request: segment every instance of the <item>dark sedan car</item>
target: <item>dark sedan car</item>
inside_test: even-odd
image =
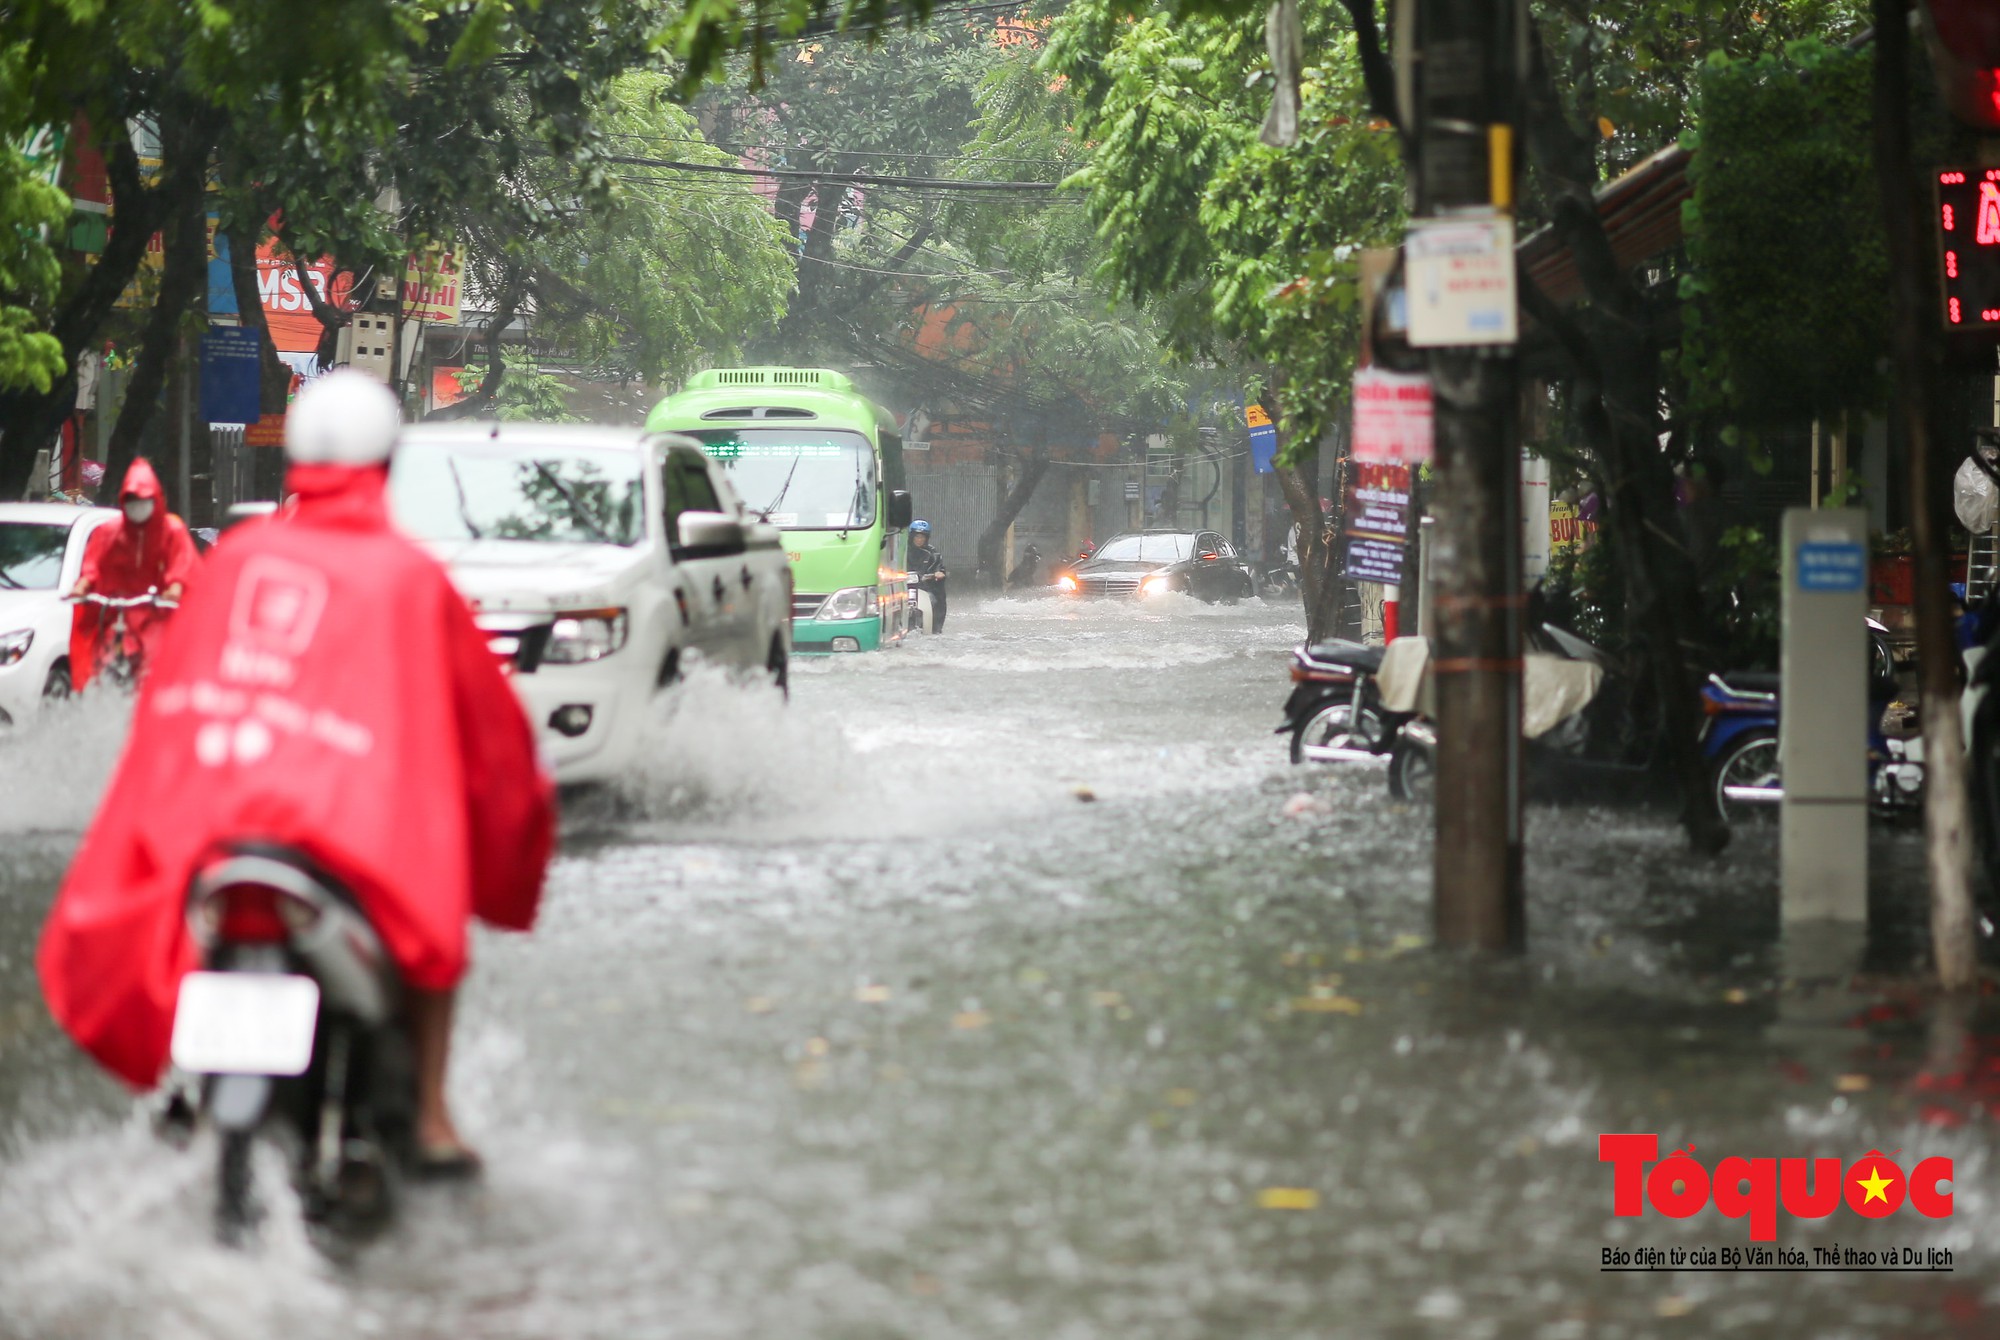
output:
[[[1089,558],[1064,571],[1057,584],[1065,592],[1083,596],[1145,597],[1178,590],[1206,601],[1231,601],[1254,594],[1251,572],[1225,539],[1213,531],[1193,532],[1150,530],[1115,537],[1102,544]]]

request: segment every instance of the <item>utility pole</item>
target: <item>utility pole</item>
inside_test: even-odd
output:
[[[1521,789],[1522,587],[1520,573],[1518,396],[1512,212],[1516,181],[1513,127],[1527,39],[1525,0],[1409,0],[1405,100],[1416,150],[1413,177],[1416,213],[1406,245],[1405,280],[1411,314],[1411,344],[1427,349],[1435,403],[1434,627],[1429,627],[1438,719],[1435,789],[1434,928],[1438,945],[1498,950],[1521,947],[1525,939]]]

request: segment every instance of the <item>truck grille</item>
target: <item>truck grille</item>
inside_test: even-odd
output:
[[[828,597],[824,594],[808,594],[795,592],[792,599],[792,618],[797,619],[810,620],[816,615]]]

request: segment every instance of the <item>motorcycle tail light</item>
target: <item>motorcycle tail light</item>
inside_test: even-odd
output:
[[[291,933],[307,929],[319,919],[319,911],[310,905],[258,885],[239,885],[220,890],[208,898],[200,909],[201,926],[213,937],[228,943],[279,943],[288,939]]]

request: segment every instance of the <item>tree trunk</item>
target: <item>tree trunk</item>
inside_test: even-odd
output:
[[[286,410],[292,374],[291,366],[284,362],[276,349],[262,304],[258,281],[256,253],[261,242],[262,227],[239,223],[228,231],[232,283],[241,325],[257,333],[260,340],[260,413],[279,414]]]
[[[1002,500],[994,518],[979,536],[976,548],[978,578],[983,586],[990,574],[995,585],[1004,585],[1005,567],[1000,551],[1007,531],[1028,503],[1050,464],[1045,447],[1028,453],[1022,458],[1021,471]]]
[[[1528,147],[1554,205],[1555,227],[1574,255],[1590,301],[1575,319],[1541,298],[1529,277],[1519,279],[1523,304],[1561,339],[1574,365],[1581,417],[1603,464],[1607,497],[1606,530],[1627,580],[1629,625],[1645,638],[1663,740],[1681,801],[1681,820],[1694,850],[1713,853],[1727,845],[1730,831],[1711,801],[1707,765],[1700,752],[1697,691],[1687,657],[1698,652],[1701,609],[1695,568],[1675,535],[1671,469],[1658,444],[1661,376],[1653,313],[1631,274],[1615,257],[1594,200],[1596,148],[1570,125],[1537,44],[1531,44],[1527,113]]]
[[[143,184],[136,156],[128,137],[113,135],[102,149],[116,205],[117,221],[96,264],[88,270],[72,294],[58,308],[49,330],[60,341],[67,370],[45,394],[28,390],[0,393],[0,497],[18,497],[26,486],[36,451],[51,439],[73,408],[76,391],[75,370],[79,358],[93,343],[142,263],[150,237],[160,228],[163,209],[162,192]]]
[[[208,135],[191,132],[164,139],[162,188],[165,198],[165,252],[161,281],[154,306],[144,326],[127,393],[108,445],[105,479],[109,488],[117,489],[156,410],[158,399],[180,351],[179,329],[186,316],[200,309],[207,276],[207,241],[204,191],[210,146]]]
[[[512,323],[523,300],[523,280],[513,271],[485,328],[486,370],[479,389],[466,399],[432,411],[423,417],[425,422],[462,420],[476,418],[492,411],[507,371],[502,340],[506,327]]]
[[[1948,991],[1970,991],[1978,984],[1970,876],[1969,814],[1957,684],[1957,654],[1948,599],[1948,520],[1945,491],[1937,487],[1930,467],[1940,400],[1935,353],[1924,333],[1916,181],[1911,165],[1908,0],[1875,0],[1875,155],[1885,226],[1892,304],[1891,337],[1896,409],[1905,426],[1915,562],[1917,645],[1926,772],[1925,805],[1933,957],[1940,985]]]

